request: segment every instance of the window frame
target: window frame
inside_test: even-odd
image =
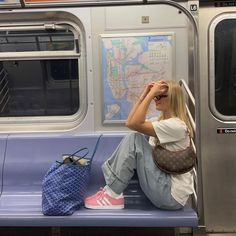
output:
[[[227,122],[236,121],[236,115],[225,115],[220,113],[217,109],[215,103],[215,54],[215,30],[217,26],[221,21],[229,19],[235,19],[236,21],[236,14],[234,13],[225,13],[227,14],[222,14],[213,19],[214,20],[210,23],[209,30],[209,34],[208,38],[209,42],[209,93],[210,109],[213,115],[220,120],[223,121]]]
[[[0,24],[0,31],[13,30],[21,31],[34,30],[40,30],[52,27],[57,27],[62,29],[63,27],[67,26],[74,35],[75,45],[73,50],[40,51],[24,52],[0,52],[0,60],[3,61],[20,60],[24,60],[63,59],[78,59],[78,73],[79,82],[78,80],[80,106],[78,110],[75,114],[71,115],[59,116],[31,116],[9,117],[0,117],[0,128],[2,132],[8,132],[13,128],[8,128],[13,126],[14,132],[26,132],[31,131],[35,132],[40,131],[40,132],[53,131],[62,131],[69,130],[74,128],[80,123],[81,123],[85,116],[87,111],[87,99],[86,78],[85,45],[84,36],[80,27],[76,24],[74,22],[57,19],[58,20],[43,21],[39,20],[36,22],[25,22],[14,24],[13,27],[11,23],[7,24]]]

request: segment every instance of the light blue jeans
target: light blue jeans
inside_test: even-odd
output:
[[[134,174],[134,170],[136,169],[140,185],[144,193],[155,206],[162,209],[175,210],[183,208],[183,206],[176,201],[171,195],[171,179],[170,175],[165,173],[155,166],[152,157],[152,146],[148,142],[144,135],[137,133],[130,133],[122,140],[118,147],[109,159],[104,163],[102,167],[106,183],[115,193],[119,194],[123,192],[128,185],[131,179]]]

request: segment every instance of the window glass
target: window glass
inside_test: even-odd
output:
[[[0,31],[0,52],[4,52],[35,51],[48,51],[69,50],[74,50],[74,36],[72,32],[67,29],[53,30],[44,30],[33,31]]]
[[[6,117],[31,116],[36,116],[71,115],[77,112],[79,108],[79,96],[78,59],[53,59],[51,60],[20,60],[4,61],[0,62],[0,110],[1,108],[0,117]]]
[[[215,53],[215,106],[218,112],[226,116],[236,116],[236,19],[227,19],[220,21],[217,25],[215,29],[215,49],[214,47]]]
[[[41,24],[25,26],[3,27],[0,31],[0,117],[51,116],[65,116],[75,114],[80,109],[79,94],[79,49],[77,45],[75,50],[75,46],[75,36],[71,26],[60,24],[45,23]],[[61,52],[60,56],[56,53],[59,51]],[[1,55],[3,55],[4,60],[1,60]],[[38,54],[35,53],[42,52]]]

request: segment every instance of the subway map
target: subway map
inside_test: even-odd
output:
[[[173,35],[169,34],[165,35],[152,35],[122,36],[116,37],[102,36],[102,68],[103,90],[103,116],[104,122],[123,122],[126,120],[130,110],[144,89],[147,83],[154,80],[165,79],[169,79],[172,77],[173,41]],[[148,112],[148,118],[157,114],[154,103],[153,102]]]

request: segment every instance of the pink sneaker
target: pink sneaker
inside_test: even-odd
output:
[[[85,199],[85,207],[91,209],[123,209],[124,207],[124,199],[123,195],[120,195],[120,196],[116,198],[109,195],[104,188],[103,189],[99,191],[95,194]]]
[[[86,197],[85,201],[86,199],[86,201],[92,198],[97,197],[102,194],[102,192],[106,191],[104,190],[106,189],[101,187],[98,192],[97,192],[93,195]]]

